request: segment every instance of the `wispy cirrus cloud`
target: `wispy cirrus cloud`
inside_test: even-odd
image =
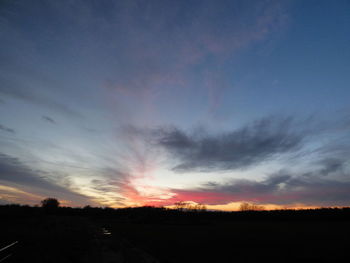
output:
[[[26,89],[22,84],[16,85],[7,85],[6,82],[0,87],[0,94],[13,98],[28,102],[37,105],[41,106],[47,109],[50,109],[56,112],[69,116],[77,118],[83,118],[82,114],[77,111],[73,109],[69,106],[56,100],[44,95],[39,92],[36,92],[31,89]]]
[[[42,120],[43,120],[52,124],[56,124],[56,121],[52,118],[48,116],[44,115],[42,116]]]
[[[160,1],[155,4],[137,1],[121,4],[118,9],[119,19],[110,27],[122,37],[122,41],[118,41],[115,35],[110,34],[120,52],[118,59],[118,70],[107,77],[105,87],[117,93],[117,106],[122,105],[125,97],[138,103],[139,107],[144,107],[143,112],[155,118],[159,115],[157,105],[176,98],[179,105],[195,89],[206,97],[209,105],[206,111],[211,113],[215,111],[221,100],[223,90],[231,86],[223,68],[231,58],[243,49],[263,40],[271,34],[281,29],[286,22],[287,18],[285,10],[286,6],[277,1],[261,2],[256,6],[239,1],[224,1],[217,3],[210,1],[203,1],[199,3],[188,1]],[[180,19],[182,23],[175,23]]]
[[[5,132],[14,134],[15,132],[15,130],[6,126],[0,124],[0,130],[4,131]]]

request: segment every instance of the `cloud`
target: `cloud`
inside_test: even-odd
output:
[[[264,39],[272,33],[280,29],[286,18],[283,5],[279,1],[259,2],[251,5],[241,1],[203,1],[199,2],[189,1],[160,1],[152,2],[133,1],[118,6],[119,20],[112,25],[114,32],[120,32],[121,40],[112,38],[115,34],[111,33],[111,37],[120,51],[118,58],[118,70],[106,78],[105,87],[118,93],[116,97],[118,108],[125,101],[125,97],[135,100],[139,107],[144,106],[143,112],[150,111],[149,115],[153,116],[159,113],[154,100],[160,99],[163,104],[165,99],[177,100],[179,105],[193,89],[198,89],[209,102],[208,111],[212,113],[218,109],[225,89],[230,86],[228,79],[230,79],[222,68],[226,67],[226,63],[231,60],[233,55],[245,48]],[[191,74],[194,70],[195,74]]]
[[[66,105],[55,100],[37,93],[33,89],[23,88],[19,85],[20,86],[12,85],[6,86],[6,81],[0,88],[0,94],[32,103],[33,104],[41,106],[55,111],[65,115],[77,118],[84,118],[82,114]]]
[[[177,171],[184,171],[197,170],[204,171],[227,170],[243,168],[256,164],[269,159],[276,155],[294,151],[300,147],[305,135],[293,128],[293,124],[290,118],[281,119],[271,118],[265,118],[239,129],[227,133],[215,135],[192,134],[188,134],[177,128],[167,128],[159,129],[156,133],[156,143],[167,151],[180,162],[173,169]]]
[[[95,179],[90,182],[91,188],[97,193],[98,197],[95,198],[97,202],[104,205],[121,207],[137,205],[141,205],[147,202],[147,198],[141,195],[137,190],[132,184],[130,180],[131,176],[126,174],[122,175],[118,173],[114,178],[109,178],[103,177],[103,179]]]
[[[0,130],[10,133],[14,134],[15,132],[15,130],[7,127],[3,125],[0,124]]]
[[[68,188],[58,185],[48,179],[51,175],[41,171],[33,170],[24,164],[17,158],[1,153],[0,154],[0,180],[3,185],[7,185],[9,187],[14,187],[19,189],[24,192],[29,193],[34,193],[38,196],[55,196],[58,198],[71,200],[73,204],[83,205],[90,202],[89,198],[73,191]]]
[[[56,121],[50,117],[43,115],[42,118],[44,121],[54,124],[56,124]]]
[[[259,181],[243,179],[239,180],[233,180],[222,183],[209,182],[195,189],[181,190],[183,189],[171,189],[177,195],[172,199],[166,201],[170,204],[178,200],[188,200],[208,204],[227,204],[231,202],[237,202],[248,201],[263,204],[265,203],[282,205],[301,204],[319,206],[345,206],[349,204],[350,200],[350,183],[349,178],[350,174],[348,169],[345,174],[337,167],[329,174],[329,164],[325,162],[324,166],[312,171],[306,171],[302,173],[296,173],[284,171],[280,171],[267,177],[265,180]],[[343,163],[342,167],[346,167],[346,163]],[[326,176],[324,171],[328,171]]]
[[[185,99],[191,90],[190,86],[204,87],[205,96],[210,96],[210,110],[216,108],[222,95],[217,79],[224,79],[225,71],[220,70],[233,54],[245,47],[262,40],[280,27],[285,19],[284,5],[277,1],[257,1],[253,4],[242,1],[222,1],[218,3],[211,1],[113,1],[99,5],[92,1],[50,1],[44,5],[32,2],[13,2],[4,5],[1,17],[4,22],[0,25],[5,37],[1,44],[2,48],[8,52],[0,58],[0,68],[2,68],[0,93],[10,97],[22,100],[71,116],[83,117],[80,111],[83,105],[90,108],[92,102],[100,102],[94,98],[107,93],[108,100],[114,100],[111,107],[119,107],[113,114],[125,119],[127,109],[143,108],[135,114],[155,116],[165,97],[174,101],[174,95]],[[209,85],[203,85],[200,80],[204,75]],[[96,88],[102,85],[109,88],[101,92]],[[154,103],[154,99],[160,99],[161,103]],[[28,28],[17,26],[26,24]],[[215,74],[209,74],[215,68]],[[194,70],[196,78],[191,74]],[[136,103],[128,101],[135,99]]]
[[[331,157],[333,158],[327,158],[322,160],[320,164],[324,167],[321,169],[320,170],[319,174],[325,176],[331,175],[335,173],[341,173],[344,171],[346,162],[344,159],[337,158]]]
[[[211,205],[223,205],[235,202],[253,202],[259,204],[272,204],[282,206],[287,206],[299,204],[299,206],[348,206],[350,199],[350,180],[341,180],[332,176],[331,177],[319,176],[321,169],[310,172],[306,172],[302,174],[283,171],[268,176],[265,180],[259,181],[243,179],[237,180],[229,180],[224,183],[209,182],[199,187],[191,189],[163,189],[169,192],[166,197],[162,198],[158,196],[146,195],[139,192],[130,183],[118,184],[123,190],[127,200],[144,205],[150,205],[159,206],[172,205],[176,202],[181,201],[191,201]],[[108,190],[103,187],[101,190]],[[346,174],[348,179],[349,173]],[[124,205],[128,203],[123,202]]]

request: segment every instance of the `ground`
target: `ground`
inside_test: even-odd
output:
[[[131,210],[122,212],[106,211],[99,213],[86,212],[72,210],[58,213],[47,214],[38,208],[29,208],[25,211],[15,212],[0,208],[1,216],[0,233],[0,248],[4,247],[14,241],[19,243],[6,251],[0,252],[0,260],[7,253],[13,255],[3,262],[49,262],[55,263],[76,262],[87,263],[92,262],[141,263],[210,262],[255,262],[265,260],[272,262],[339,262],[348,259],[348,238],[350,234],[350,221],[348,215],[339,214],[335,216],[314,215],[310,217],[306,216],[293,216],[289,214],[277,217],[270,214],[239,214],[228,215],[224,214],[196,213],[158,211],[154,210],[137,212]]]

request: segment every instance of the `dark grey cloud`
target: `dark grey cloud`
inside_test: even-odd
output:
[[[52,118],[48,116],[43,115],[42,118],[44,121],[54,124],[56,124],[56,121]]]
[[[331,163],[324,163],[324,166],[312,171],[306,171],[302,173],[295,173],[284,171],[280,171],[267,177],[266,179],[261,181],[247,180],[235,180],[229,181],[224,184],[219,184],[214,182],[210,182],[204,185],[200,188],[196,190],[197,192],[206,193],[222,196],[221,203],[228,203],[234,201],[251,201],[259,203],[271,203],[275,204],[286,205],[296,203],[309,205],[330,206],[338,205],[343,206],[348,205],[350,201],[350,173],[348,170],[344,171],[346,164],[340,160],[338,161],[333,160]],[[344,169],[340,169],[338,165],[331,165],[336,163],[341,163]]]
[[[292,176],[283,183],[283,187],[272,193],[275,197],[275,203],[286,204],[292,202],[313,205],[322,205],[326,206],[333,205],[348,205],[350,201],[350,188],[349,173],[346,180],[341,180],[334,177],[320,177],[319,174],[323,171],[314,171],[301,176]]]
[[[189,134],[176,128],[159,129],[156,133],[156,143],[164,148],[176,158],[180,163],[174,167],[174,170],[180,171],[199,170],[203,171],[220,170],[225,170],[243,168],[262,162],[278,154],[288,153],[297,149],[301,144],[306,134],[293,127],[296,124],[289,118],[284,119],[270,118],[266,118],[231,132],[217,135],[207,135],[203,133]]]
[[[29,192],[35,192],[35,194],[50,196],[54,196],[80,204],[85,204],[89,202],[89,198],[85,196],[78,193],[74,192],[67,188],[56,184],[47,178],[51,175],[42,171],[37,171],[32,169],[26,165],[17,158],[1,153],[0,154],[0,180],[3,184],[7,184],[10,186],[16,186],[22,189],[25,189]]]
[[[13,133],[14,135],[15,131],[15,130],[0,124],[0,130],[10,133]]]
[[[237,201],[246,200],[254,200],[262,198],[266,195],[275,195],[279,190],[280,185],[285,183],[292,179],[291,175],[287,174],[280,174],[271,176],[264,180],[259,182],[245,179],[239,180],[234,180],[223,185],[215,184],[207,185],[206,192],[207,190],[222,193],[226,193],[236,195]]]
[[[337,158],[328,158],[323,160],[319,163],[324,167],[320,170],[320,175],[328,176],[336,173],[341,173],[344,171],[346,163],[346,160]]]

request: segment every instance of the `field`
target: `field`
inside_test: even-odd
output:
[[[147,208],[114,210],[110,209],[70,209],[60,208],[53,213],[48,214],[40,208],[22,207],[0,207],[1,223],[0,231],[1,247],[15,241],[19,243],[8,249],[12,256],[3,262],[154,262],[258,262],[264,260],[271,262],[343,262],[349,258],[348,245],[350,233],[350,209],[331,209],[300,211],[242,212],[229,213],[168,211],[163,209]]]

